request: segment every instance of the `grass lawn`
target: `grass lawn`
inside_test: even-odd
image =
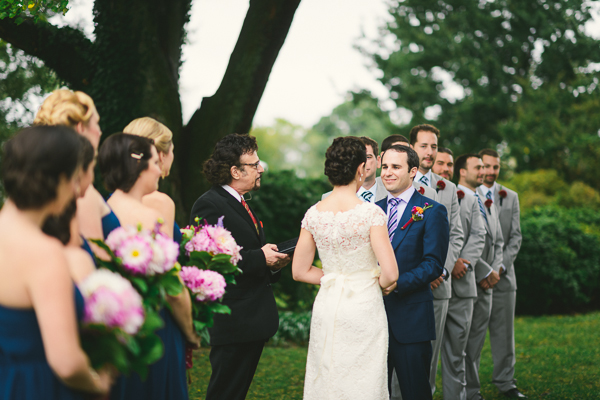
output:
[[[516,372],[518,387],[532,399],[600,399],[600,312],[585,315],[517,318],[515,322],[517,359]],[[248,395],[247,400],[260,399],[302,399],[304,372],[307,349],[303,347],[267,347],[264,351],[254,380]],[[209,351],[204,349],[195,353],[194,366],[190,388],[190,399],[204,399],[210,374]],[[482,393],[486,400],[505,399],[491,382],[492,364],[488,339],[483,351],[480,373],[482,384]],[[434,400],[440,400],[444,397],[439,389],[434,396]],[[441,388],[441,373],[437,373],[438,388]]]

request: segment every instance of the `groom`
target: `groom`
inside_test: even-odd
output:
[[[440,204],[419,194],[412,185],[419,165],[419,157],[412,148],[400,145],[394,145],[383,153],[381,177],[383,184],[389,193],[387,197],[376,203],[388,215],[388,228],[391,242],[398,263],[399,275],[398,282],[385,291],[394,290],[384,300],[390,330],[388,360],[389,381],[391,384],[391,372],[395,369],[400,386],[403,400],[424,399],[431,399],[432,395],[429,380],[432,352],[431,341],[436,339],[433,299],[430,283],[441,276],[449,245],[449,226],[446,208]],[[420,219],[412,211],[414,207],[421,207],[422,211]]]

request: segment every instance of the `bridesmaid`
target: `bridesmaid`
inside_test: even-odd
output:
[[[142,117],[134,120],[124,128],[123,132],[152,139],[157,150],[159,158],[162,178],[169,176],[174,159],[174,146],[172,140],[173,134],[166,126],[152,118],[148,117]],[[172,199],[167,195],[157,190],[145,196],[142,199],[143,204],[158,211],[163,217],[166,226],[174,226],[171,237],[180,244],[182,237],[181,231],[175,220],[175,205]]]
[[[166,218],[162,213],[144,204],[143,198],[157,190],[159,180],[162,174],[159,155],[151,139],[129,134],[118,133],[107,138],[100,149],[98,161],[107,189],[114,192],[108,202],[124,226],[141,224],[145,229],[152,229],[159,218]],[[111,393],[111,399],[188,399],[187,384],[185,378],[185,348],[186,342],[193,348],[199,348],[199,340],[194,331],[191,316],[191,301],[187,291],[183,291],[179,296],[167,298],[173,313],[162,309],[161,314],[165,322],[165,327],[158,332],[164,342],[165,352],[163,358],[151,366],[147,379],[143,383],[135,373],[127,378],[120,378]],[[173,224],[163,224],[161,230],[170,237],[173,233]]]
[[[73,92],[66,89],[60,89],[53,92],[43,103],[34,120],[34,125],[63,125],[71,127],[90,141],[95,151],[97,151],[102,133],[99,124],[100,118],[93,101],[87,94],[79,91]],[[87,239],[104,237],[113,229],[119,226],[118,220],[98,191],[92,185],[83,198],[78,199],[77,216],[80,233]],[[100,250],[99,255],[104,252],[93,245],[94,250]]]
[[[0,213],[0,287],[0,399],[85,399],[88,394],[105,395],[109,390],[112,378],[107,370],[94,371],[79,344],[77,321],[83,317],[83,298],[71,279],[63,248],[57,240],[42,233],[41,225],[48,216],[60,214],[73,199],[78,189],[80,158],[80,141],[76,133],[67,127],[41,127],[26,128],[5,144],[2,160],[2,179],[8,197]]]
[[[94,271],[96,265],[94,255],[86,239],[79,234],[79,229],[76,217],[77,205],[77,199],[73,199],[71,202],[60,215],[47,218],[42,228],[43,232],[60,240],[65,246],[65,253],[73,280],[78,283],[90,273]],[[80,198],[84,196],[94,179],[95,152],[91,143],[84,137],[80,135],[78,136],[81,146],[80,153],[82,157],[82,163],[79,176],[79,190],[78,197]]]

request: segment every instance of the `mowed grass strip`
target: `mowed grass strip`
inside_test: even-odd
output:
[[[518,381],[518,387],[532,399],[600,399],[600,311],[584,315],[536,317],[520,317],[515,322],[517,362],[516,367],[516,377]],[[247,400],[260,399],[286,400],[302,399],[304,375],[307,349],[303,347],[266,347],[264,351],[254,380],[248,395]],[[204,399],[210,375],[209,350],[204,349],[195,352],[190,389],[190,399]],[[492,383],[492,361],[488,337],[482,355],[480,374],[482,385],[482,394],[486,400],[506,399]],[[434,400],[443,400],[442,386],[440,369],[437,378],[438,389],[434,396]]]

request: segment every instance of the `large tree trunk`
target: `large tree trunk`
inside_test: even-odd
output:
[[[248,133],[252,125],[252,121],[275,61],[287,35],[295,12],[301,0],[251,0],[249,8],[237,43],[232,53],[226,72],[219,88],[213,96],[204,98],[200,107],[183,130],[178,153],[176,160],[180,167],[182,181],[187,184],[181,187],[183,202],[188,212],[196,199],[209,185],[202,173],[202,165],[212,152],[217,141],[228,133]]]
[[[79,31],[68,27],[58,28],[47,23],[27,20],[18,26],[10,19],[0,20],[0,38],[45,62],[71,89],[84,91],[94,99],[101,118],[100,124],[105,136],[120,131],[134,118],[150,116],[162,122],[173,131],[176,148],[176,156],[171,175],[160,187],[176,201],[178,221],[185,222],[194,200],[207,188],[201,172],[203,163],[209,156],[217,140],[230,132],[247,133],[274,63],[288,32],[300,0],[252,0],[237,43],[220,87],[213,97],[205,98],[185,129],[182,125],[182,116],[178,82],[181,59],[181,49],[185,35],[184,27],[189,18],[191,0],[94,0],[95,41],[90,41]]]

